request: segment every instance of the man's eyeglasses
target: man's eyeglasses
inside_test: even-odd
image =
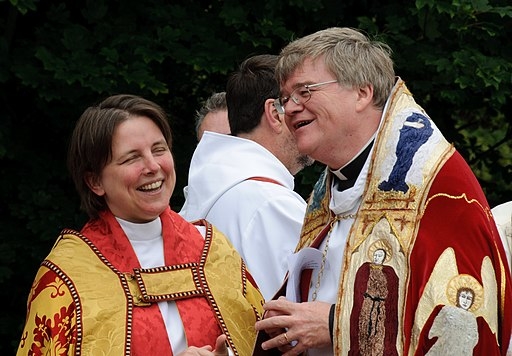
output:
[[[304,85],[299,87],[292,91],[292,93],[287,97],[283,97],[277,98],[274,102],[274,106],[279,114],[285,114],[285,106],[287,102],[291,99],[294,103],[298,105],[303,104],[309,101],[312,94],[310,90],[311,88],[315,88],[324,85],[339,82],[336,80],[327,81],[319,83]]]

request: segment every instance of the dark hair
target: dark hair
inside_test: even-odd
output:
[[[99,212],[107,208],[105,200],[91,191],[86,182],[86,177],[99,178],[103,169],[110,161],[112,157],[112,139],[116,127],[130,117],[141,116],[151,119],[160,129],[170,149],[172,145],[172,135],[167,116],[164,110],[156,104],[138,96],[122,94],[109,97],[96,106],[92,106],[86,109],[77,122],[71,137],[68,153],[68,167],[81,201],[80,208],[86,212],[93,219],[98,217]]]
[[[279,95],[279,85],[275,77],[275,69],[277,62],[277,56],[273,55],[257,55],[247,59],[241,63],[238,70],[230,75],[226,88],[226,97],[231,134],[235,136],[241,133],[246,133],[250,132],[259,125],[264,109],[264,103],[269,98],[277,98]]]

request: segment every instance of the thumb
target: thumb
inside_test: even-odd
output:
[[[228,355],[228,351],[227,342],[226,343],[227,338],[226,335],[222,334],[217,338],[216,343],[214,354],[216,356],[226,356]]]

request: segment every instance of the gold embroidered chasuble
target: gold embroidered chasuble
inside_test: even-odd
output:
[[[196,222],[206,226],[206,235],[204,241],[198,230],[169,209],[161,217],[164,227],[172,221],[177,227],[172,232],[175,236],[168,245],[179,249],[181,257],[173,257],[174,264],[144,270],[138,266],[123,269],[115,268],[133,263],[132,258],[125,258],[134,252],[128,252],[119,246],[126,247],[127,239],[120,244],[105,242],[104,232],[110,233],[120,229],[111,213],[106,218],[107,224],[96,226],[89,224],[84,231],[102,230],[91,240],[86,235],[70,230],[64,230],[38,272],[29,296],[26,323],[17,355],[25,355],[30,352],[46,354],[88,355],[92,354],[119,355],[172,354],[163,322],[156,301],[176,301],[185,329],[188,345],[201,346],[209,344],[214,347],[216,337],[222,333],[226,334],[228,343],[235,355],[249,355],[253,349],[256,335],[254,324],[262,315],[263,299],[240,257],[225,237],[206,221]]]
[[[473,292],[473,303],[469,310],[475,321],[470,327],[478,326],[478,331],[447,327],[448,332],[474,336],[474,355],[483,350],[492,355],[504,354],[510,342],[512,306],[509,274],[504,267],[503,250],[497,241],[497,233],[484,195],[469,167],[443,136],[421,107],[417,105],[402,80],[398,80],[387,104],[370,159],[370,165],[361,203],[347,240],[341,268],[341,277],[335,311],[333,355],[424,355],[432,348],[449,354],[451,347],[449,341],[441,346],[440,337],[429,332],[443,306],[458,306],[457,296],[464,290]],[[325,237],[329,232],[329,224],[336,219],[329,207],[333,175],[327,168],[317,183],[310,199],[297,251],[312,244],[318,238]],[[467,312],[459,307],[461,320],[467,320]],[[376,251],[380,251],[384,259],[375,263]],[[308,288],[309,283],[303,281],[302,288]]]

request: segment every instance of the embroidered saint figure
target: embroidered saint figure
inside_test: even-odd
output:
[[[364,263],[359,269],[355,277],[354,304],[351,315],[351,349],[348,355],[398,355],[396,347],[397,327],[398,277],[392,267],[384,264],[392,258],[392,248],[386,241],[381,239],[373,243],[369,248],[368,255],[371,262]]]

